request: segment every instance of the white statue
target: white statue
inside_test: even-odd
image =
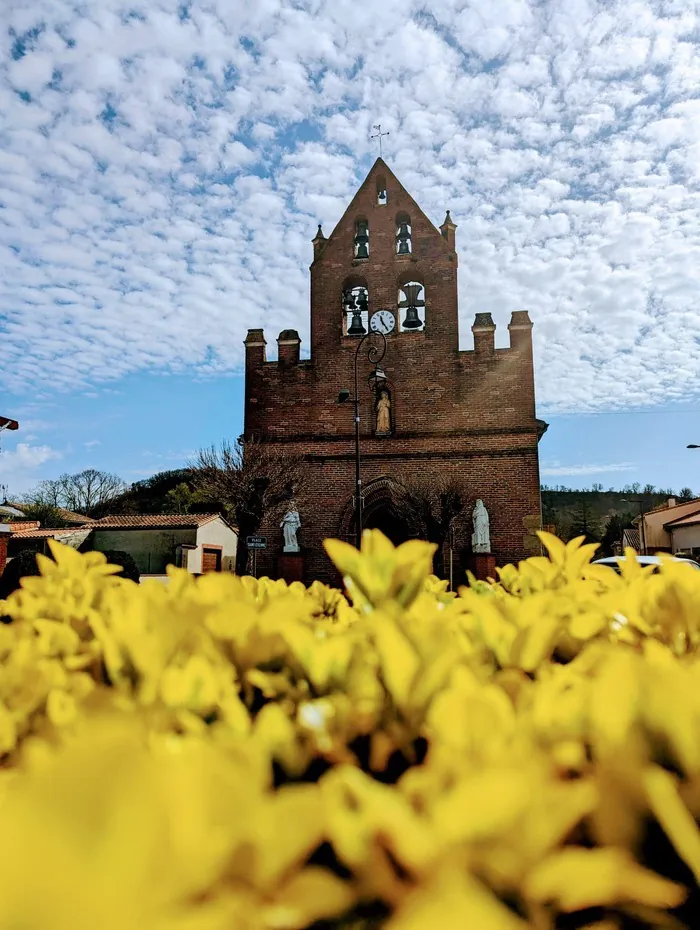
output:
[[[297,532],[301,524],[299,513],[296,508],[296,504],[292,501],[289,509],[286,513],[280,525],[283,529],[284,535],[284,552],[299,552],[300,550],[297,538]]]
[[[474,553],[490,553],[490,539],[489,516],[482,500],[478,498],[473,513],[473,522],[472,549]]]

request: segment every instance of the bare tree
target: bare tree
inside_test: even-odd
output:
[[[116,475],[94,469],[86,469],[81,472],[70,475],[65,473],[56,479],[40,481],[35,490],[25,495],[23,499],[27,503],[44,505],[56,508],[60,507],[87,515],[92,516],[111,501],[126,490],[126,484]]]
[[[284,504],[303,492],[305,473],[302,459],[290,453],[278,451],[264,442],[238,439],[235,443],[224,441],[219,448],[214,446],[201,450],[192,464],[194,485],[198,493],[205,499],[216,503],[223,508],[226,515],[237,527],[239,535],[236,562],[236,573],[245,574],[249,557],[245,539],[259,530],[265,517],[280,510]]]
[[[41,480],[34,489],[26,493],[21,496],[21,501],[31,505],[42,506],[48,508],[57,508],[62,506],[61,497],[58,479],[53,480]]]

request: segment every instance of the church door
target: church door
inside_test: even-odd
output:
[[[417,534],[411,527],[407,518],[400,514],[388,504],[383,504],[364,514],[363,525],[364,529],[378,529],[391,540],[394,545],[399,545],[411,538],[415,538]]]

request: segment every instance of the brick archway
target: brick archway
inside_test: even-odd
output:
[[[368,528],[378,528],[396,544],[412,538],[427,538],[426,528],[423,521],[412,505],[408,491],[401,483],[390,477],[386,476],[371,480],[364,488],[362,493],[363,509],[363,527]],[[353,500],[351,496],[344,507],[339,527],[339,538],[354,543],[355,517]]]

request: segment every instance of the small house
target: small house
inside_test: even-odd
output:
[[[124,551],[133,558],[142,576],[164,576],[168,565],[183,567],[195,575],[209,572],[234,571],[237,546],[237,531],[219,514],[163,514],[159,515],[111,515],[81,526],[61,529],[41,528],[35,524],[21,530],[21,524],[13,524],[14,531],[8,541],[8,558],[13,557],[25,549],[48,553],[48,540],[53,539],[82,551]]]
[[[89,545],[82,547],[98,551],[121,550],[132,556],[142,575],[164,575],[167,565],[182,567],[194,574],[210,572],[234,571],[237,545],[237,531],[219,514],[163,514],[159,515],[118,515],[108,516],[91,523]]]

